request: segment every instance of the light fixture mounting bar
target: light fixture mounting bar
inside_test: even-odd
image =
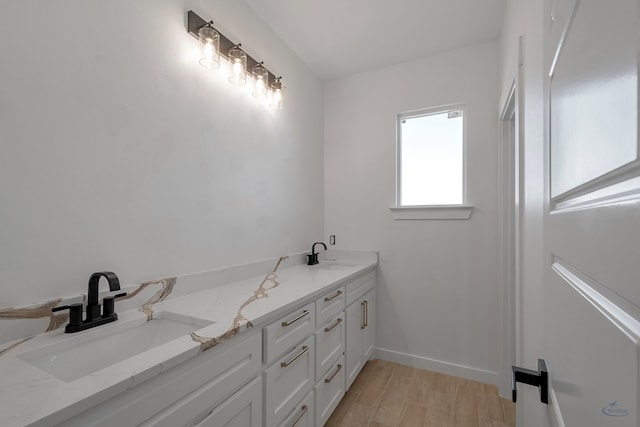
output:
[[[197,39],[199,39],[198,30],[210,21],[206,21],[191,10],[189,10],[187,16],[188,17],[187,26],[188,33]],[[220,54],[228,60],[229,58],[228,54],[229,50],[238,44],[234,43],[218,30],[216,30],[220,35]],[[250,75],[254,67],[260,64],[243,49],[247,56],[247,73]],[[272,82],[276,80],[276,76],[272,72],[267,69],[269,76],[269,82]]]

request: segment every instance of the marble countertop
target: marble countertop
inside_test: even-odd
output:
[[[271,271],[254,277],[157,302],[151,310],[145,307],[119,312],[119,321],[75,334],[67,334],[61,329],[39,335],[0,358],[0,426],[50,426],[76,415],[97,404],[121,393],[213,347],[223,345],[249,329],[261,328],[275,318],[298,306],[305,300],[312,299],[356,276],[377,267],[377,254],[373,252],[354,252],[340,251],[338,257],[320,261],[320,265],[311,267],[298,262],[281,266],[282,257]],[[107,335],[126,322],[144,323],[151,319],[162,317],[162,312],[170,312],[215,323],[200,329],[195,324],[193,334],[185,335],[143,353],[144,357],[133,356],[115,364],[68,382],[63,381],[23,360],[24,354],[48,347],[73,346],[75,341],[94,333]],[[333,264],[336,268],[325,268]]]

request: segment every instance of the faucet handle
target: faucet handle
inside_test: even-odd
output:
[[[67,305],[56,307],[52,309],[52,312],[55,312],[69,309],[69,323],[65,330],[69,329],[70,330],[76,327],[82,323],[82,319],[83,307],[82,303],[76,303]]]
[[[117,315],[115,312],[115,305],[114,303],[116,299],[126,296],[128,294],[125,292],[123,293],[117,294],[114,296],[107,296],[103,298],[103,311],[102,318],[111,317],[116,317],[117,319]]]

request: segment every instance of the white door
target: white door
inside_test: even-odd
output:
[[[544,297],[544,350],[550,377],[550,403],[545,407],[549,424],[574,427],[639,426],[639,418],[640,264],[640,167],[638,159],[638,72],[639,0],[545,0],[545,69],[549,74],[547,81],[547,98],[548,162],[546,166],[548,203],[544,223],[545,270]]]

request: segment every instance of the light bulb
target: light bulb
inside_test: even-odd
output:
[[[238,81],[243,71],[243,69],[240,59],[235,59],[235,61],[232,68],[233,70],[235,80]]]
[[[274,92],[273,99],[274,97],[273,104],[274,102],[274,107],[277,107],[281,105],[282,103],[282,94],[280,89],[278,89]]]
[[[233,47],[229,52],[229,60],[231,63],[231,74],[228,79],[231,84],[240,86],[246,84],[246,67],[247,57],[245,53],[237,47]]]
[[[205,59],[211,61],[215,53],[215,49],[212,42],[210,41],[206,41],[208,42],[204,45],[204,49]]]
[[[261,75],[257,75],[254,69],[254,74],[256,77],[256,83],[252,94],[254,98],[263,99],[268,96],[267,85],[265,81],[265,77]]]

